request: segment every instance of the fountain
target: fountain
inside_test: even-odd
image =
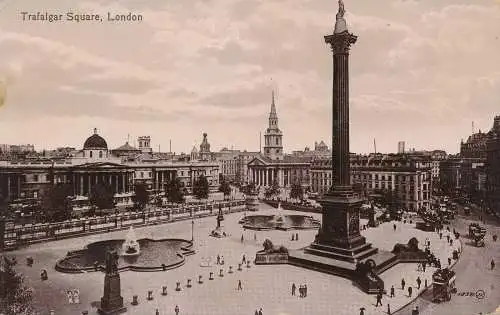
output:
[[[122,245],[122,249],[121,254],[123,256],[135,256],[140,254],[140,246],[138,242],[134,231],[132,226],[131,226]]]
[[[155,239],[147,238],[137,239],[133,228],[131,227],[126,235],[124,239],[111,239],[99,241],[88,244],[82,249],[68,252],[66,256],[56,262],[56,270],[67,273],[77,273],[97,271],[103,271],[106,260],[106,252],[113,250],[118,254],[117,267],[119,272],[127,270],[138,271],[164,271],[179,267],[185,263],[185,257],[194,253],[192,241],[177,238],[159,239]]]
[[[303,215],[289,214],[291,215],[283,214],[276,215],[249,215],[241,219],[239,223],[243,225],[244,228],[252,230],[284,230],[311,229],[318,229],[321,225],[319,220],[315,219],[311,216]]]

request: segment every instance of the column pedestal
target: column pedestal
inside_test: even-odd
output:
[[[104,315],[108,315],[117,314],[125,312],[127,308],[123,306],[123,298],[121,295],[121,290],[120,277],[118,273],[114,274],[106,274],[104,282],[104,293],[101,299],[101,304],[98,310],[99,314]]]

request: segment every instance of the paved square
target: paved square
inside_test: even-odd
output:
[[[122,295],[128,308],[127,314],[155,314],[155,309],[159,309],[160,314],[173,314],[175,305],[179,305],[180,314],[203,315],[219,315],[252,314],[261,306],[264,314],[290,315],[313,314],[359,314],[359,307],[366,307],[366,314],[385,314],[389,302],[393,311],[411,301],[406,292],[400,291],[400,283],[403,276],[407,284],[414,287],[413,299],[417,294],[415,278],[428,279],[430,285],[433,268],[429,268],[425,273],[417,271],[416,264],[399,264],[381,275],[389,289],[392,284],[396,289],[396,298],[383,297],[384,307],[375,308],[375,297],[365,294],[346,279],[287,265],[255,266],[238,271],[237,267],[243,254],[253,261],[256,251],[262,249],[262,243],[267,237],[278,245],[282,244],[291,249],[305,247],[313,241],[317,230],[299,231],[299,241],[291,241],[292,231],[244,231],[238,223],[244,213],[225,215],[223,223],[231,236],[223,239],[208,237],[209,233],[216,225],[215,216],[195,220],[194,231],[196,255],[188,256],[184,266],[164,272],[121,272]],[[109,233],[39,244],[15,252],[19,262],[19,270],[25,274],[27,282],[35,288],[34,300],[36,308],[46,315],[51,308],[58,314],[80,314],[85,310],[94,315],[102,294],[104,274],[100,272],[92,272],[81,274],[63,274],[54,270],[55,261],[61,258],[70,250],[80,249],[90,242],[113,238],[124,238],[127,231]],[[380,249],[391,250],[396,242],[406,243],[413,236],[417,237],[422,245],[426,238],[431,239],[432,251],[438,254],[444,267],[453,248],[460,245],[455,241],[453,247],[448,246],[445,235],[441,241],[437,234],[419,231],[409,224],[397,223],[397,231],[393,231],[392,223],[386,223],[376,228],[362,231],[367,240]],[[135,229],[138,238],[149,237],[155,238],[174,237],[191,239],[191,220],[153,226]],[[64,289],[79,288],[81,305],[68,304]],[[306,298],[291,296],[291,283],[308,285],[308,294]],[[224,257],[224,277],[219,277],[219,268],[215,263],[218,254]],[[42,282],[38,276],[42,268],[49,270],[49,280]],[[26,256],[32,256],[36,261],[31,269],[24,264]],[[260,213],[278,213],[278,210],[262,205]],[[139,295],[139,306],[129,305],[134,294]],[[154,290],[154,301],[146,301],[147,290]],[[165,284],[168,288],[168,296],[162,296],[160,288]],[[200,265],[210,257],[213,263],[209,268]],[[182,291],[174,291],[177,280],[181,283]],[[186,288],[187,278],[192,279],[193,288]],[[238,280],[242,280],[243,290],[237,291]],[[202,275],[204,284],[197,284],[198,275]],[[209,280],[209,271],[214,273],[214,280]],[[234,273],[228,274],[229,266],[233,266]],[[297,213],[284,210],[279,211],[283,213]],[[320,220],[320,214],[311,214]],[[245,238],[242,244],[241,235]]]

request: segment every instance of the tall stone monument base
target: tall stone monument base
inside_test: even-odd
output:
[[[390,252],[380,251],[369,243],[359,232],[359,210],[363,200],[354,194],[349,187],[337,187],[320,201],[323,208],[323,221],[322,226],[314,242],[309,246],[299,250],[289,252],[289,264],[348,278],[354,281],[367,293],[376,294],[379,290],[384,288],[384,283],[377,275],[391,267],[397,263],[397,257]],[[369,270],[360,268],[360,266],[370,266]]]
[[[104,315],[120,314],[127,310],[123,303],[123,298],[121,295],[121,288],[120,277],[118,273],[114,274],[106,274],[104,282],[104,293],[101,299],[101,304],[98,310],[99,314]]]

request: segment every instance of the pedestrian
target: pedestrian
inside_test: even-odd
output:
[[[408,295],[411,299],[412,295],[412,288],[410,285],[408,288]]]
[[[391,313],[390,304],[387,304],[387,314],[390,315],[391,315]]]
[[[257,237],[255,232],[254,235],[254,241],[257,241]]]
[[[291,288],[292,292],[292,296],[295,296],[296,287],[295,283],[292,283],[292,287]]]
[[[495,263],[493,259],[492,259],[490,263],[491,269],[492,271],[495,267]]]
[[[302,285],[299,285],[299,290],[298,288],[299,292],[299,297],[301,297],[302,299],[303,295],[303,292]]]
[[[442,239],[443,234],[442,233],[441,231],[439,234],[440,239]]]
[[[424,281],[424,285],[426,289],[428,287],[428,283],[426,278]]]
[[[241,238],[241,243],[245,242],[244,241],[244,237],[242,233]]]
[[[307,286],[308,285],[304,284],[304,297],[307,297]]]
[[[417,281],[416,279],[417,285],[417,289],[420,289],[421,283],[422,282],[420,278],[421,277],[417,277]]]
[[[377,293],[376,298],[376,307],[381,306],[382,306],[382,294],[379,293],[381,292]]]
[[[394,225],[393,223],[393,230],[396,231],[396,227],[397,228],[395,223]]]
[[[238,280],[238,286],[237,290],[242,290],[242,285],[241,280]]]
[[[158,309],[157,308],[155,314],[158,315],[160,315],[160,313]]]
[[[401,287],[403,291],[405,288],[405,282],[404,277],[401,281]]]
[[[246,258],[245,254],[243,254],[242,261],[243,264],[246,264]]]
[[[259,313],[257,309],[255,311],[255,315],[259,315]]]
[[[426,262],[425,261],[423,262],[422,263],[423,272],[427,271],[426,270]]]
[[[449,235],[445,236],[447,237],[447,242],[451,241],[450,240],[450,236]]]
[[[262,308],[260,308],[258,314],[259,315],[263,315]]]
[[[298,233],[296,233],[295,237],[295,241],[298,241],[299,237],[298,238]]]
[[[175,309],[175,314],[178,315],[180,310],[178,305],[176,305],[174,311]]]
[[[358,314],[362,315],[365,315],[364,310],[365,312],[365,308],[361,307],[363,308],[360,308],[360,313]]]
[[[418,305],[416,306],[415,307],[416,314],[414,315],[419,315],[419,309]]]
[[[220,255],[217,255],[217,263],[219,266],[220,262]]]
[[[395,289],[393,285],[392,284],[390,291],[390,296],[391,298],[395,297]]]

